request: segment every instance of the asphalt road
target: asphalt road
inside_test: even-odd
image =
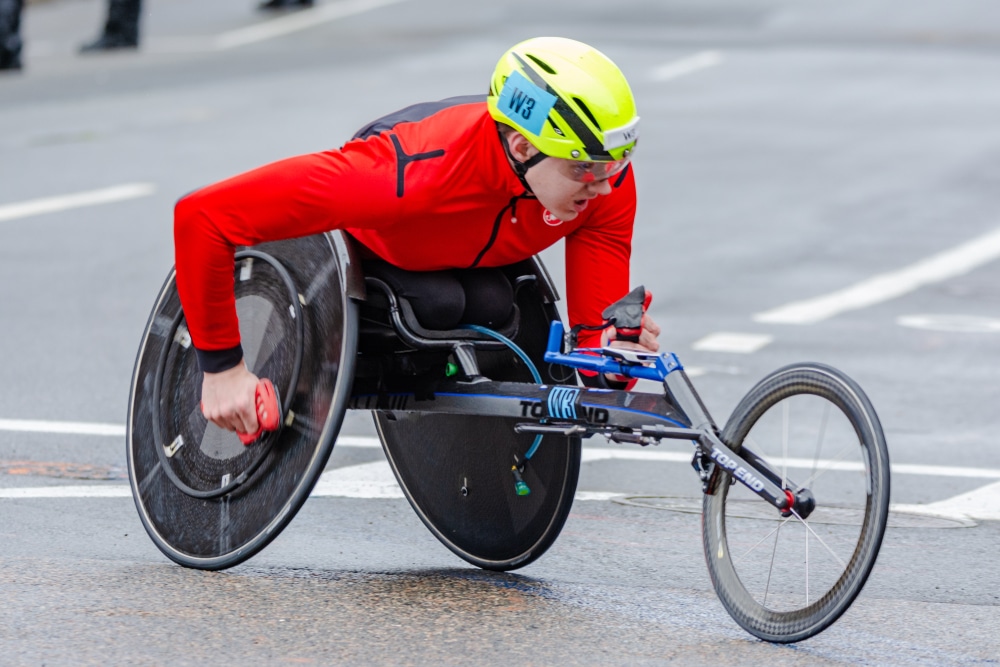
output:
[[[1000,370],[1000,22],[994,3],[739,1],[704,3],[651,0],[473,3],[450,0],[402,0],[391,4],[330,0],[294,19],[261,16],[244,0],[151,0],[140,52],[78,57],[74,48],[95,35],[104,7],[97,0],[53,0],[31,4],[25,14],[26,70],[0,76],[0,650],[0,664],[201,664],[223,660],[243,663],[476,664],[776,664],[973,665],[1000,662],[1000,575],[993,566],[1000,541]],[[869,583],[853,608],[831,630],[791,648],[758,642],[733,623],[715,598],[704,566],[697,515],[601,500],[578,500],[560,539],[542,559],[515,574],[497,575],[470,568],[436,542],[401,498],[361,483],[388,474],[367,414],[349,414],[329,468],[357,492],[312,497],[281,537],[246,564],[220,574],[185,570],[165,560],[145,534],[125,489],[123,427],[134,354],[152,302],[172,262],[172,202],[194,188],[280,157],[337,146],[368,120],[413,102],[481,91],[498,55],[515,41],[538,34],[561,34],[593,43],[615,59],[632,81],[643,120],[636,170],[640,199],[632,274],[656,294],[651,312],[664,328],[663,342],[697,373],[695,384],[720,422],[758,378],[787,363],[811,359],[843,368],[865,388],[884,425],[894,469],[892,502],[900,508]],[[610,459],[597,453],[584,462],[580,490],[624,497],[654,495],[698,498],[697,479],[687,466],[659,458]],[[88,491],[15,498],[16,489],[107,488],[105,498]],[[122,186],[97,205],[53,198]],[[544,260],[561,283],[561,250],[553,248]]]

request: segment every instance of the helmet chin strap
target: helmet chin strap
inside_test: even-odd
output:
[[[541,152],[537,153],[523,162],[516,159],[512,153],[507,139],[498,128],[498,132],[501,143],[507,156],[512,163],[514,171],[525,190],[527,194],[534,195],[529,185],[526,180],[527,171],[548,156]]]

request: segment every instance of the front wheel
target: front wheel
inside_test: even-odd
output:
[[[728,475],[720,471],[704,499],[702,531],[707,564],[716,592],[730,615],[747,631],[763,640],[786,643],[803,640],[824,630],[848,608],[864,586],[877,557],[887,521],[890,483],[888,452],[877,415],[860,387],[840,371],[820,364],[798,364],[775,371],[755,386],[735,409],[722,434],[722,440],[737,453],[745,448],[768,463],[780,478],[782,486],[795,492],[806,487],[815,499],[815,509],[803,519],[797,512],[787,517]]]

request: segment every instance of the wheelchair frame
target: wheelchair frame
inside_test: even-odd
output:
[[[388,292],[389,318],[403,348],[373,353],[394,363],[410,353],[431,353],[433,380],[424,367],[421,381],[386,387],[380,374],[373,391],[355,375],[358,302],[365,298],[364,277],[349,241],[333,232],[318,237],[259,246],[238,256],[270,264],[288,290],[285,296],[266,285],[246,298],[293,301],[289,316],[308,352],[323,350],[325,362],[311,373],[297,361],[287,374],[285,427],[254,446],[267,448],[251,457],[253,468],[222,476],[222,487],[200,491],[181,481],[171,466],[184,464],[195,480],[198,465],[245,465],[242,453],[206,455],[181,446],[161,421],[189,431],[197,418],[186,396],[197,377],[180,330],[182,317],[171,273],[157,299],[137,358],[129,409],[128,456],[130,479],[141,519],[157,546],[171,559],[190,568],[219,569],[241,563],[268,544],[290,521],[323,471],[346,409],[373,410],[384,448],[406,496],[429,529],[457,555],[483,568],[505,570],[524,566],[542,554],[555,540],[569,512],[579,470],[581,437],[600,435],[616,443],[651,445],[665,439],[690,440],[695,447],[692,463],[704,490],[703,538],[712,582],[733,619],[750,632],[768,641],[796,642],[827,628],[848,608],[862,588],[874,564],[887,521],[889,485],[888,456],[878,418],[859,386],[837,370],[817,364],[792,365],[767,376],[745,397],[723,431],[716,426],[675,355],[639,353],[615,348],[564,351],[563,324],[552,320],[541,360],[550,365],[547,381],[520,380],[533,360],[510,340],[463,335],[429,338],[408,325],[406,313]],[[756,422],[775,404],[797,395],[816,396],[842,412],[858,437],[867,492],[857,544],[845,562],[806,521],[823,503],[743,442]],[[780,525],[772,531],[776,553],[781,527],[795,519],[820,541],[843,568],[825,595],[810,601],[807,561],[805,605],[779,611],[767,606],[771,572],[762,603],[741,579],[739,565],[729,553],[727,523],[730,486],[737,483],[765,502]],[[551,364],[662,382],[663,394],[579,387],[551,377]],[[535,292],[522,306],[551,318],[557,295],[542,265],[534,259],[528,275]],[[466,510],[449,508],[450,499],[469,496],[468,482],[450,489],[449,478],[468,480],[468,473],[488,481],[486,497]],[[480,353],[509,355],[509,347],[518,353],[494,379],[481,372]],[[412,444],[420,439],[436,459],[414,476],[406,468],[421,459]],[[315,276],[282,270],[308,248]],[[472,455],[468,430],[481,421],[496,427],[470,437],[488,444]],[[177,523],[194,513],[208,536],[190,538],[190,529]],[[341,326],[334,349],[321,343],[323,323]],[[489,533],[526,538],[508,553]],[[161,415],[167,404],[184,406],[185,415]],[[194,425],[195,433],[207,438],[205,426]],[[530,470],[536,493],[524,482]],[[442,373],[442,354],[452,366]],[[241,526],[235,545],[231,526]]]

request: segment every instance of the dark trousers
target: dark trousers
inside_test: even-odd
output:
[[[22,41],[20,35],[20,18],[23,6],[23,0],[0,0],[0,69],[20,67],[20,56],[22,48]]]
[[[137,45],[139,37],[139,21],[141,9],[141,0],[109,0],[107,20],[104,29],[104,36],[118,38]]]

